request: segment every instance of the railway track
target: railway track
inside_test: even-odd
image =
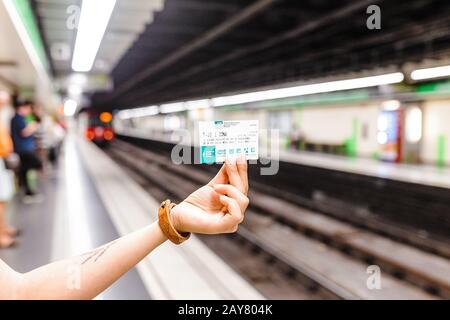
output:
[[[284,162],[280,162],[280,169],[276,177],[264,176],[259,175],[262,166],[249,166],[249,177],[252,181],[252,190],[271,195],[303,208],[314,211],[344,222],[375,233],[433,254],[439,255],[450,260],[450,241],[446,225],[448,208],[445,203],[449,193],[441,188],[430,190],[423,186],[394,181],[388,182],[382,179],[366,177],[317,168],[298,165]],[[135,136],[121,135],[119,139],[148,150],[169,156],[175,144],[161,140],[151,140]],[[217,166],[208,166],[204,165],[193,167],[203,172],[215,173]],[[200,152],[195,148],[191,148],[190,153],[194,154]],[[358,194],[356,198],[348,194]],[[392,207],[398,208],[396,212]],[[416,206],[419,199],[420,205]]]
[[[283,282],[299,284],[303,288],[302,295],[314,298],[361,299],[409,299],[448,298],[450,290],[448,275],[450,264],[447,259],[424,252],[414,248],[298,206],[265,193],[252,190],[250,194],[251,203],[245,221],[236,236],[242,245],[254,253],[251,259],[258,260],[257,264],[265,263],[270,270],[275,269],[284,276]],[[108,152],[115,159],[134,172],[135,178],[155,191],[180,200],[198,187],[205,184],[211,177],[211,173],[198,171],[188,166],[176,166],[163,155],[145,150],[118,140]],[[377,264],[382,269],[382,290],[368,290],[366,283],[368,276],[367,265]],[[209,243],[214,247],[220,247],[220,243]]]

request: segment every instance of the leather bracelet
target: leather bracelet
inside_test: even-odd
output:
[[[158,210],[158,222],[161,229],[166,237],[172,242],[176,244],[180,244],[190,238],[190,233],[179,233],[174,227],[170,218],[170,213],[171,209],[177,205],[169,200],[164,200],[161,204]]]

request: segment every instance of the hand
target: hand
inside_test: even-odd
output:
[[[247,195],[248,191],[247,162],[243,156],[237,159],[227,160],[213,179],[206,185],[197,190],[190,195],[182,202],[173,208],[171,212],[171,217],[174,227],[180,232],[188,232],[208,234],[229,233],[236,232],[239,224],[243,221],[245,211],[249,203]]]

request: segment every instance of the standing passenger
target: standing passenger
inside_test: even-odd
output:
[[[30,117],[32,113],[32,103],[29,101],[15,103],[16,112],[11,121],[11,133],[15,152],[20,156],[19,181],[20,186],[24,189],[25,195],[23,199],[24,203],[42,202],[42,196],[36,195],[30,186],[27,175],[30,170],[38,170],[42,169],[42,163],[36,154],[36,146],[33,135],[40,125]]]
[[[7,248],[13,245],[15,241],[14,237],[18,234],[16,229],[8,225],[6,217],[6,205],[13,195],[14,183],[13,175],[10,176],[6,170],[4,160],[13,152],[13,145],[7,129],[4,124],[3,119],[0,119],[0,248]],[[0,113],[8,101],[8,96],[6,92],[0,92]]]

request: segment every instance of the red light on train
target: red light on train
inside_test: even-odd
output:
[[[86,134],[85,134],[87,139],[89,140],[93,140],[95,137],[94,129],[93,128],[89,128],[86,130]]]
[[[110,130],[106,130],[104,131],[104,135],[103,135],[105,140],[110,141],[114,138],[114,133]]]
[[[95,137],[99,138],[103,137],[104,131],[105,131],[103,127],[95,127],[94,131]]]

